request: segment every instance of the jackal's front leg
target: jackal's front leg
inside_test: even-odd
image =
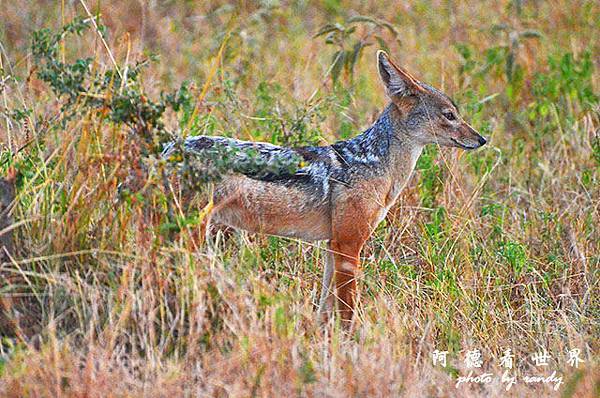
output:
[[[334,253],[335,283],[335,291],[337,299],[339,312],[343,323],[346,327],[350,326],[353,317],[356,304],[358,300],[357,295],[357,280],[360,270],[360,252],[364,241],[350,240],[352,241],[331,241],[331,247]]]
[[[335,271],[334,276],[336,289],[335,293],[337,298],[338,306],[342,320],[346,326],[350,326],[358,300],[357,293],[357,279],[360,274],[360,254],[363,246],[371,234],[376,223],[380,208],[375,200],[372,200],[370,195],[362,194],[339,199],[335,207],[332,218],[332,237],[330,246],[334,256],[334,265]]]

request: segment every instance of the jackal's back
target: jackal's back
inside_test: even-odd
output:
[[[331,146],[310,146],[291,148],[274,145],[269,143],[244,141],[226,137],[214,136],[197,136],[186,139],[184,146],[186,152],[198,154],[213,151],[218,155],[218,148],[228,147],[238,149],[234,153],[234,163],[241,163],[248,162],[250,156],[256,156],[263,166],[257,170],[251,169],[237,172],[252,180],[271,183],[265,186],[283,186],[306,191],[310,194],[309,203],[318,204],[327,200],[330,193],[332,181],[343,179],[342,172],[345,165],[338,152]],[[277,170],[273,165],[284,163],[292,163],[296,159],[299,166],[291,170],[281,169]],[[172,150],[172,146],[165,148],[165,156]],[[232,171],[230,175],[236,175]]]
[[[322,240],[330,238],[331,197],[332,185],[343,166],[333,148],[311,146],[295,148],[288,148],[260,142],[248,142],[225,137],[199,136],[189,138],[183,143],[186,151],[201,154],[206,151],[211,151],[217,146],[225,146],[240,149],[234,154],[242,162],[250,151],[260,158],[261,162],[266,165],[262,170],[239,173],[229,173],[215,186],[213,219],[221,223],[250,231],[309,240]],[[289,172],[271,172],[268,164],[288,160],[293,158],[301,158],[301,167]],[[168,154],[171,149],[167,148],[164,154]]]

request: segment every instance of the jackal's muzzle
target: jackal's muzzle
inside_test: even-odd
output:
[[[463,149],[468,150],[476,149],[486,144],[487,140],[468,124],[464,123],[461,127],[461,134],[456,138],[451,138],[454,143],[459,147]]]

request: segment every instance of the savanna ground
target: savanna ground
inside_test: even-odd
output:
[[[3,176],[16,168],[16,197],[0,228],[15,239],[10,255],[0,256],[0,395],[5,396],[504,396],[598,396],[600,217],[600,158],[598,86],[600,6],[594,1],[399,2],[381,1],[157,1],[0,1],[0,165]],[[376,72],[375,51],[383,47],[416,76],[454,96],[466,119],[489,139],[489,144],[476,152],[431,147],[422,155],[412,180],[363,252],[362,299],[355,331],[349,336],[335,325],[323,329],[316,320],[315,304],[320,286],[322,246],[285,239],[222,230],[218,249],[209,255],[198,236],[205,200],[186,201],[157,158],[161,143],[173,136],[195,134],[224,135],[288,145],[329,143],[358,134],[374,120],[387,101]],[[500,359],[508,348],[514,354],[516,383],[507,393]],[[455,383],[470,372],[494,374],[491,383]],[[549,375],[554,371],[563,383],[525,383],[525,375]],[[482,350],[482,368],[466,368],[465,356],[472,350]],[[548,366],[536,366],[531,356],[545,349],[550,356]],[[448,351],[447,367],[432,363],[434,350]],[[577,368],[567,361],[571,349],[579,349],[582,362]]]

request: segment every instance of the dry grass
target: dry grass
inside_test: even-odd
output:
[[[434,148],[423,155],[418,171],[385,223],[378,228],[365,251],[359,324],[353,336],[317,325],[314,306],[319,288],[320,248],[310,244],[237,232],[219,233],[222,241],[215,254],[208,255],[194,237],[198,228],[192,224],[175,235],[161,233],[168,202],[177,209],[180,194],[154,187],[156,177],[140,182],[141,195],[117,201],[117,187],[138,164],[138,146],[121,129],[85,111],[63,127],[51,128],[59,105],[46,86],[36,78],[28,48],[31,32],[42,27],[59,28],[63,22],[85,13],[79,2],[4,2],[0,7],[1,74],[0,109],[32,109],[26,123],[1,123],[2,160],[27,143],[27,147],[9,160],[21,170],[14,210],[16,253],[0,265],[0,349],[0,396],[457,396],[598,396],[600,386],[598,358],[598,264],[600,260],[600,153],[598,105],[580,99],[585,86],[598,93],[598,43],[600,11],[594,1],[507,2],[473,5],[436,1],[404,5],[378,0],[329,2],[301,1],[270,8],[267,2],[244,2],[228,7],[226,2],[89,2],[91,12],[101,11],[101,21],[109,27],[108,47],[121,71],[150,51],[160,56],[143,77],[149,97],[188,78],[196,83],[197,117],[193,130],[254,140],[332,142],[367,127],[386,102],[373,65],[375,46],[367,47],[353,74],[334,89],[327,74],[334,48],[311,36],[324,24],[358,14],[375,16],[396,25],[400,41],[383,32],[393,54],[414,74],[458,98],[470,120],[490,138],[491,145],[473,154]],[[565,381],[557,393],[548,385],[519,383],[506,393],[501,382],[455,387],[457,375],[469,374],[463,360],[467,350],[481,348],[485,362],[475,373],[504,373],[498,359],[507,347],[516,355],[516,375],[560,373]],[[503,23],[519,31],[538,30],[543,38],[523,40],[516,58],[523,77],[510,84],[501,63],[491,65],[488,51],[509,38],[491,33],[491,25]],[[99,37],[92,32],[64,43],[64,59],[93,55],[98,69],[113,65]],[[570,53],[580,63],[586,50],[592,53],[592,76],[556,75],[548,58]],[[534,91],[539,74],[561,87],[556,95]],[[553,357],[547,368],[533,366],[530,356],[544,347]],[[566,364],[566,353],[573,348],[581,348],[584,362],[577,370]],[[431,355],[436,349],[449,351],[449,367],[432,366]],[[475,66],[471,71],[454,46],[461,43],[470,47]],[[181,115],[169,115],[167,126],[177,130]]]

